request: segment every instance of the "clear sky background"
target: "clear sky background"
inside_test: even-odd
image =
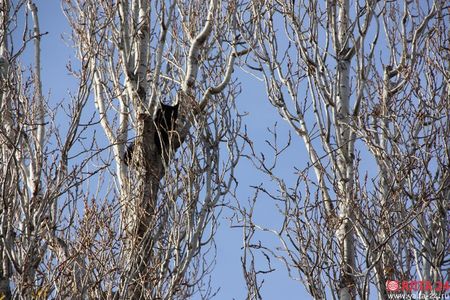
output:
[[[76,62],[73,56],[74,50],[69,42],[66,42],[61,38],[71,32],[60,6],[59,0],[36,0],[39,9],[41,32],[49,32],[42,39],[42,67],[43,89],[44,95],[49,94],[51,106],[63,100],[69,101],[69,91],[76,92],[76,82],[67,72],[66,66],[71,60]],[[246,288],[242,273],[242,268],[240,259],[242,254],[242,228],[231,228],[228,219],[232,213],[225,208],[220,217],[220,227],[216,236],[217,252],[217,264],[212,274],[212,286],[220,289],[215,299],[246,299]],[[268,135],[267,128],[273,126],[277,121],[281,139],[287,140],[289,128],[279,116],[275,109],[268,103],[263,82],[240,70],[236,70],[234,76],[239,77],[242,84],[242,92],[237,101],[241,113],[249,112],[244,121],[250,136],[259,150],[268,149],[264,142]],[[301,284],[289,278],[282,264],[273,259],[272,264],[277,270],[264,277],[265,281],[263,286],[262,293],[264,299],[282,299],[289,300],[310,298]],[[263,182],[267,188],[273,184],[255,170],[249,161],[242,159],[236,172],[236,176],[239,182],[238,193],[238,201],[245,204],[255,191],[249,186],[256,186]],[[307,159],[306,150],[297,137],[293,136],[293,147],[284,155],[277,169],[279,175],[289,182],[294,180],[294,166],[301,168],[305,166]],[[276,211],[272,201],[266,196],[261,194],[257,208],[258,218],[264,225],[275,225],[279,223],[280,217]],[[57,119],[57,123],[64,127],[64,117],[62,113]],[[99,126],[97,137],[106,140]],[[30,59],[29,53],[25,53],[24,60]],[[273,240],[274,248],[279,245]]]
[[[69,64],[78,65],[78,61],[74,56],[75,50],[68,39],[71,30],[61,9],[60,0],[34,0],[39,10],[41,32],[49,32],[41,38],[42,54],[42,69],[43,95],[48,96],[51,109],[61,102],[68,104],[70,100],[70,92],[76,94],[77,82],[69,73],[65,67]],[[271,152],[265,140],[269,138],[268,128],[272,128],[276,122],[281,144],[287,140],[290,130],[289,126],[281,118],[275,108],[270,105],[266,96],[264,83],[243,70],[236,69],[233,76],[241,82],[242,92],[237,99],[237,105],[240,113],[245,115],[243,123],[258,152],[264,152],[267,159],[271,159]],[[242,272],[241,260],[243,241],[242,228],[231,228],[230,219],[234,213],[225,207],[218,218],[220,224],[215,239],[217,252],[215,268],[211,275],[212,289],[220,289],[215,298],[221,300],[246,299],[247,292]],[[262,291],[262,299],[277,300],[311,299],[302,284],[289,278],[285,266],[271,256],[271,265],[276,271],[259,278],[264,280]],[[242,158],[235,172],[235,176],[239,184],[237,190],[237,200],[228,195],[225,201],[236,202],[245,205],[254,195],[255,190],[250,186],[257,186],[263,183],[265,188],[273,191],[277,190],[275,184],[256,170],[250,161]],[[288,185],[292,186],[296,179],[295,168],[302,170],[306,167],[308,160],[307,152],[299,137],[292,133],[292,145],[281,157],[276,168],[277,176],[282,177]],[[257,222],[265,227],[278,228],[282,220],[273,200],[260,192],[255,213]],[[381,31],[375,53],[375,67],[379,72],[389,60],[389,52],[385,50],[385,34]],[[378,170],[364,146],[357,149],[364,161],[360,168],[361,174],[367,173],[370,178],[374,178]],[[261,239],[273,249],[279,247],[280,243],[268,233],[257,234],[257,239]],[[66,127],[68,123],[64,111],[60,110],[55,120],[63,133]],[[104,145],[108,143],[101,127],[95,127],[97,140]],[[32,62],[32,42],[21,59],[26,64]],[[83,115],[88,120],[96,110],[91,100]],[[368,33],[373,35],[374,26],[372,26]],[[22,31],[18,30],[17,38],[21,38]],[[266,269],[268,265],[264,263],[260,268]],[[373,292],[370,299],[377,299]],[[21,40],[17,40],[17,45],[21,45]],[[193,299],[200,299],[199,294]]]

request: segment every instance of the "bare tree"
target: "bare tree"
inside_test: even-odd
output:
[[[50,108],[42,90],[40,40],[44,34],[40,32],[37,7],[32,0],[13,2],[2,0],[1,5],[1,78],[0,102],[1,175],[0,294],[9,298],[56,298],[104,299],[186,299],[199,292],[203,298],[210,298],[215,292],[206,279],[214,264],[214,237],[217,226],[217,208],[225,195],[234,189],[235,183],[233,172],[241,152],[236,140],[241,125],[233,102],[240,90],[232,75],[236,59],[247,52],[241,45],[236,25],[236,12],[240,5],[239,1],[124,1],[64,0],[62,8],[72,29],[71,38],[80,64],[70,64],[68,70],[78,81],[78,91],[73,94],[71,105],[62,104],[58,111]],[[21,55],[30,43],[34,44],[32,68],[28,72],[21,64]],[[60,132],[56,113],[62,110],[67,111],[68,132]],[[108,142],[93,134],[98,120]],[[23,28],[23,42],[19,46],[13,36]],[[97,114],[88,111],[94,102]]]
[[[278,185],[278,193],[261,184],[247,207],[236,203],[244,230],[243,269],[250,299],[262,299],[260,275],[272,271],[271,257],[283,260],[290,275],[300,280],[314,298],[367,299],[375,286],[379,299],[387,298],[386,279],[415,279],[444,282],[449,263],[449,111],[450,82],[449,67],[449,7],[444,0],[424,1],[282,1],[272,0],[149,1],[62,0],[79,63],[67,67],[78,83],[78,90],[70,96],[71,102],[52,109],[42,89],[40,40],[39,11],[32,0],[0,1],[0,157],[1,165],[0,186],[0,297],[13,298],[176,299],[186,299],[199,292],[206,299],[215,295],[207,279],[214,263],[214,237],[217,226],[217,210],[223,197],[235,188],[234,169],[242,151],[237,142],[241,125],[233,103],[240,90],[232,75],[237,58],[249,52],[241,46],[248,43],[252,52],[248,67],[262,75],[270,102],[305,145],[309,161],[305,169],[296,169],[297,183],[292,187],[277,173],[276,162],[292,144],[280,145],[278,130],[272,130],[273,161],[260,153],[244,133],[254,165]],[[284,221],[279,229],[268,228],[255,222],[254,208],[262,193],[274,198]],[[258,230],[275,234],[282,246],[276,249],[255,240]],[[32,49],[34,56],[30,69],[22,64],[23,50]],[[57,113],[66,112],[67,130],[59,130]],[[107,141],[92,133],[99,122]],[[256,257],[260,250],[269,266],[264,269]],[[14,38],[22,30],[22,42]]]
[[[0,295],[8,299],[38,297],[48,293],[52,276],[45,267],[57,268],[53,255],[64,257],[69,268],[75,271],[82,267],[71,256],[68,236],[72,221],[71,216],[74,212],[74,201],[82,195],[78,188],[81,183],[92,175],[82,171],[88,163],[88,158],[77,161],[76,165],[70,162],[69,156],[87,153],[83,148],[74,149],[77,139],[84,139],[85,130],[90,124],[80,125],[81,111],[86,103],[89,92],[86,78],[80,77],[79,90],[68,106],[67,118],[69,126],[67,132],[60,132],[55,123],[54,111],[50,110],[42,91],[40,39],[45,34],[40,31],[37,7],[32,1],[19,1],[15,3],[8,1],[1,1],[0,65],[1,69],[0,109],[1,169],[1,232],[0,255],[2,263],[0,270]],[[33,45],[34,58],[32,66],[29,70],[20,63],[20,56],[29,45]],[[17,43],[15,36],[20,28],[24,29],[22,44]],[[25,22],[19,17],[22,12],[26,12]],[[67,227],[68,231],[60,230]],[[65,138],[60,138],[63,133]]]
[[[255,166],[277,184],[277,192],[263,186],[257,187],[257,192],[272,196],[284,220],[278,229],[268,228],[254,221],[255,200],[246,208],[239,206],[245,233],[245,256],[244,267],[251,300],[260,298],[260,281],[256,278],[261,267],[250,257],[260,251],[267,257],[277,257],[284,262],[290,275],[303,283],[309,293],[316,299],[331,297],[341,299],[367,298],[375,285],[379,299],[387,299],[386,280],[428,280],[432,282],[444,281],[449,265],[449,123],[449,9],[447,1],[268,1],[250,1],[239,21],[245,41],[252,45],[254,62],[247,65],[259,76],[263,76],[269,101],[304,144],[309,161],[304,169],[297,169],[297,184],[289,187],[284,177],[277,175],[276,163],[293,143],[282,145],[276,141],[279,132],[273,132],[273,140],[268,140],[274,160],[254,149],[251,137],[247,137]],[[277,250],[253,238],[257,230],[271,233],[280,239],[281,249]]]

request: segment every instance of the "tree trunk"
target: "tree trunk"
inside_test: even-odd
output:
[[[141,299],[144,295],[145,291],[151,290],[151,281],[150,277],[152,266],[152,259],[153,247],[158,219],[157,204],[157,199],[159,184],[164,172],[161,156],[158,152],[154,138],[157,133],[151,114],[141,113],[137,119],[137,136],[135,141],[131,167],[135,176],[136,186],[131,188],[128,195],[127,206],[123,211],[123,218],[126,222],[125,230],[126,229],[128,253],[132,275],[131,282],[127,297],[131,299]]]
[[[340,249],[340,255],[341,259],[340,263],[339,296],[340,300],[355,299],[355,281],[354,277],[355,265],[354,237],[352,209],[352,205],[354,200],[354,186],[353,182],[354,172],[353,160],[354,156],[354,142],[350,138],[350,125],[351,120],[349,111],[350,99],[350,60],[347,56],[348,50],[348,40],[349,30],[348,26],[349,0],[340,1],[338,21],[338,41],[335,47],[338,56],[337,65],[337,79],[338,91],[336,107],[336,136],[338,143],[338,156],[337,165],[338,185],[339,213],[340,225],[336,234]]]

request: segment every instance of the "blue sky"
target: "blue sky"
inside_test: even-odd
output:
[[[68,73],[66,66],[69,62],[77,63],[73,56],[74,51],[69,42],[62,39],[71,31],[61,10],[59,1],[53,0],[51,1],[35,1],[39,9],[41,32],[49,32],[42,39],[42,67],[43,89],[44,95],[50,95],[50,105],[54,105],[59,102],[67,103],[70,99],[69,92],[76,92],[76,82]],[[223,210],[220,220],[221,225],[216,237],[217,251],[217,265],[212,274],[212,286],[221,289],[215,299],[245,299],[246,294],[245,283],[243,278],[240,259],[242,252],[242,230],[238,228],[230,228],[228,219],[231,215],[231,211]],[[249,112],[244,120],[251,138],[260,149],[264,148],[264,141],[267,137],[267,127],[273,127],[274,123],[278,121],[278,126],[282,137],[286,139],[289,128],[279,118],[276,112],[267,102],[263,83],[246,73],[238,70],[234,74],[239,76],[242,83],[242,93],[238,99],[238,106],[241,112]],[[288,278],[283,266],[273,259],[272,264],[278,269],[265,277],[262,293],[264,299],[309,299],[301,284]],[[248,186],[263,183],[270,185],[251,165],[249,161],[242,159],[237,171],[239,185],[237,199],[244,204],[253,194],[253,190]],[[259,220],[267,225],[277,223],[277,215],[274,210],[273,203],[262,196],[258,206]],[[279,174],[288,180],[293,177],[293,157],[284,157],[278,168]],[[299,145],[293,155],[295,160],[299,159],[306,160],[303,145]],[[57,122],[63,130],[65,123],[63,114],[59,114]],[[98,128],[98,138],[104,138],[101,128]],[[26,51],[23,58],[25,62],[31,58]],[[89,110],[89,115],[93,112]]]
[[[77,87],[74,78],[67,73],[66,66],[69,62],[77,63],[73,56],[74,50],[71,46],[70,41],[64,41],[62,37],[70,32],[67,22],[60,8],[60,1],[54,0],[36,0],[39,11],[42,32],[49,32],[42,39],[42,66],[43,88],[44,95],[50,95],[50,102],[52,106],[61,101],[69,101],[69,91],[75,92]],[[231,211],[224,209],[219,217],[220,226],[216,236],[217,254],[217,265],[212,274],[212,287],[221,289],[215,299],[245,299],[246,289],[241,267],[242,243],[242,228],[230,228]],[[268,103],[263,82],[241,70],[237,69],[234,74],[241,82],[242,93],[237,100],[237,105],[241,113],[248,112],[243,121],[254,144],[255,148],[266,153],[266,157],[270,157],[270,152],[265,141],[268,137],[267,127],[273,127],[277,121],[280,138],[285,141],[288,136],[289,128],[279,116],[275,109]],[[272,258],[272,266],[276,268],[274,272],[265,276],[262,293],[263,299],[306,299],[310,298],[300,283],[289,278],[283,265]],[[239,183],[237,191],[237,199],[226,199],[244,204],[253,196],[254,190],[249,186],[256,186],[263,183],[266,188],[275,189],[274,184],[256,170],[249,161],[242,158],[236,172],[236,176]],[[277,175],[283,178],[289,184],[295,181],[294,168],[304,169],[308,159],[303,143],[293,134],[293,146],[282,156],[277,168]],[[277,227],[281,220],[272,200],[260,193],[256,209],[258,222],[269,227]],[[381,36],[375,52],[377,58],[375,61],[378,74],[384,64],[388,64],[388,52],[384,48],[386,43]],[[367,171],[372,178],[376,176],[377,169],[365,151],[359,148],[364,159],[361,174]],[[257,236],[270,244],[273,249],[280,245],[272,236],[264,234]],[[102,143],[107,143],[102,130],[99,126],[96,134]],[[63,114],[59,114],[57,122],[63,130],[66,123]],[[95,109],[91,102],[84,117],[89,118]],[[24,54],[25,62],[30,60],[29,51]]]

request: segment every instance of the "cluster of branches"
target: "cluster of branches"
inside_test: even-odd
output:
[[[249,202],[249,207],[236,207],[241,213],[240,223],[245,227],[243,266],[251,299],[261,298],[261,274],[265,272],[260,263],[263,257],[278,258],[284,263],[291,277],[301,281],[314,299],[368,299],[374,288],[379,299],[387,299],[386,280],[426,280],[433,282],[448,280],[449,257],[450,159],[450,90],[449,7],[447,1],[251,1],[248,10],[254,22],[239,21],[245,39],[252,47],[255,61],[265,84],[269,102],[289,125],[306,147],[307,165],[301,166],[305,154],[298,155],[299,168],[295,169],[296,184],[290,187],[285,176],[277,175],[277,165],[250,145],[252,162],[260,171],[277,184],[276,191],[257,186],[257,193],[267,195],[273,199],[282,219],[278,228],[270,228],[255,221],[259,196]],[[269,142],[275,162],[282,160],[283,153],[293,145],[290,140],[287,145],[277,143],[279,133],[275,132]],[[263,243],[257,237],[259,231],[271,233],[280,240],[280,248]]]
[[[15,1],[1,0],[1,27],[0,154],[1,170],[0,295],[9,298],[49,297],[90,299],[162,299],[187,298],[198,292],[207,299],[214,293],[207,279],[214,264],[214,237],[217,227],[217,208],[225,195],[234,189],[233,171],[241,153],[236,140],[241,125],[235,112],[234,99],[240,92],[238,84],[231,78],[236,58],[246,52],[238,52],[239,41],[234,19],[238,5],[237,1],[102,1],[62,0],[62,8],[72,29],[70,40],[74,46],[79,63],[68,69],[77,81],[78,89],[69,103],[53,109],[42,91],[40,40],[45,34],[40,31],[38,7],[32,0]],[[35,53],[29,71],[22,64],[23,50]],[[161,120],[162,109],[176,110],[170,120]],[[133,142],[131,161],[125,159],[126,146]],[[100,125],[107,139],[92,133]],[[88,118],[88,111],[94,106],[97,114]],[[18,39],[18,29],[24,32],[22,42]],[[60,130],[60,122],[68,124],[67,130]],[[58,115],[62,110],[68,111],[65,117]]]
[[[244,231],[242,265],[250,299],[262,299],[262,275],[272,270],[271,258],[282,260],[290,276],[302,282],[313,298],[367,299],[374,288],[380,299],[387,299],[386,279],[444,281],[449,264],[449,230],[448,217],[450,193],[449,155],[450,143],[449,9],[446,1],[370,1],[182,0],[62,0],[62,8],[71,29],[70,39],[79,63],[67,67],[77,82],[77,90],[58,106],[51,108],[42,90],[40,41],[46,34],[40,30],[38,8],[32,0],[0,1],[0,297],[12,298],[185,299],[199,292],[202,298],[212,298],[215,292],[207,280],[214,263],[218,208],[226,194],[233,194],[236,184],[234,169],[243,153],[237,139],[242,136],[255,167],[277,184],[277,192],[264,185],[257,187],[252,201],[232,206]],[[246,69],[263,79],[270,103],[305,146],[307,159],[299,155],[295,176],[295,184],[290,187],[284,175],[278,175],[277,163],[295,143],[279,144],[279,132],[271,131],[273,140],[268,139],[274,162],[260,152],[241,128],[234,101],[241,89],[232,76],[237,59],[245,54]],[[260,194],[273,198],[281,220],[280,228],[270,228],[256,222]],[[258,240],[260,232],[273,234],[280,242],[281,248]],[[30,68],[25,67],[24,52],[34,53]],[[269,263],[269,268],[263,269],[259,254]],[[102,135],[92,134],[101,127]]]

